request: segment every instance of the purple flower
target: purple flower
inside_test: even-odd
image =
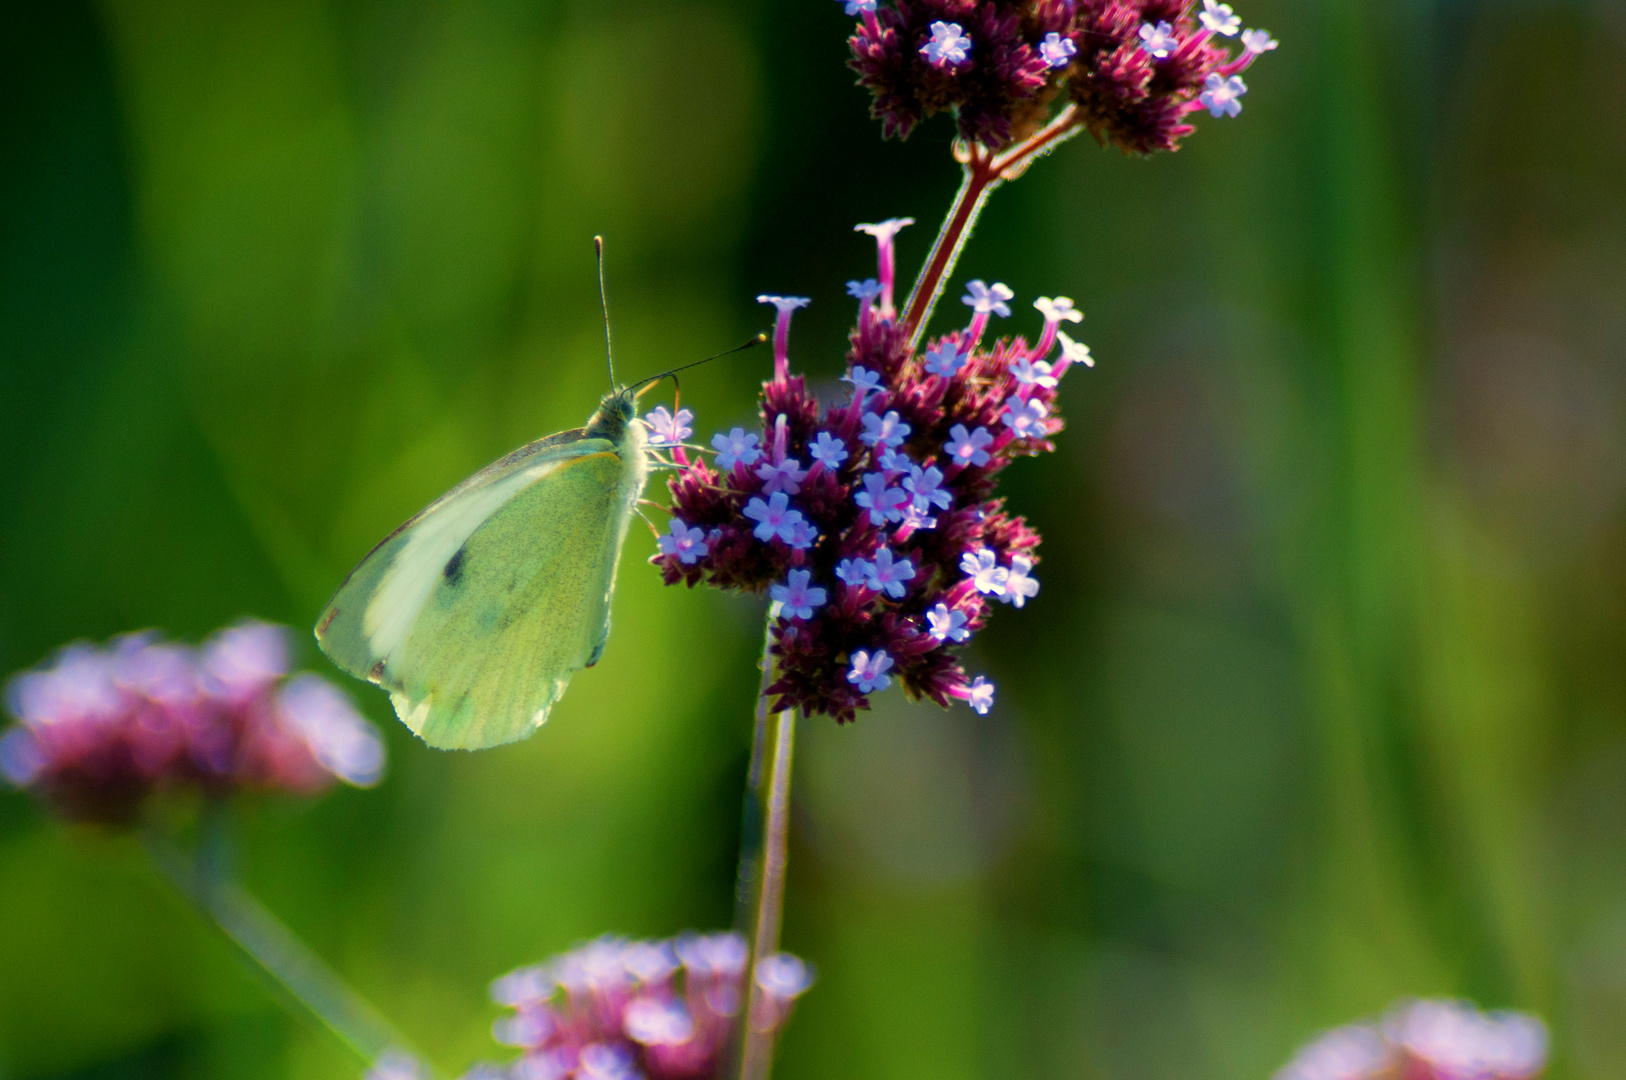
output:
[[[782,536],[788,546],[796,550],[805,550],[810,548],[816,543],[818,536],[816,528],[799,513],[791,511],[796,516]]]
[[[836,470],[849,456],[846,445],[826,431],[820,431],[813,442],[809,446],[809,454],[815,462],[824,464],[827,469]]]
[[[921,468],[917,466],[911,470],[911,474],[902,480],[903,487],[912,494],[915,505],[924,510],[932,506],[942,509],[948,509],[952,503],[952,495],[942,487],[944,475],[937,467]]]
[[[902,490],[888,485],[885,473],[873,472],[864,475],[862,479],[863,488],[853,496],[857,505],[868,510],[872,525],[883,526],[888,519],[895,520],[900,518],[903,505],[909,502],[909,496]]]
[[[1025,401],[1014,395],[1007,399],[1006,406],[1000,417],[1018,438],[1042,438],[1046,433],[1044,421],[1048,413],[1047,407],[1035,397]]]
[[[814,609],[826,603],[827,593],[824,588],[810,585],[811,571],[794,569],[788,572],[788,585],[776,584],[770,587],[770,598],[782,605],[782,613],[791,619],[806,620],[812,617]]]
[[[776,953],[763,958],[756,966],[756,983],[766,994],[777,1001],[793,1000],[811,987],[813,980],[812,972],[804,962],[790,954]]]
[[[1024,606],[1026,599],[1036,596],[1039,590],[1039,582],[1030,573],[1034,565],[1030,559],[1018,555],[1011,558],[1011,564],[1005,579],[1004,590],[999,596],[1000,600],[1019,608]]]
[[[868,561],[861,558],[844,558],[838,563],[835,573],[838,578],[850,587],[861,587],[865,585],[872,571],[872,566]]]
[[[787,495],[782,492],[771,495],[766,502],[758,497],[750,499],[743,512],[744,516],[757,522],[752,534],[760,541],[767,542],[777,537],[788,543],[793,537],[795,524],[803,519],[800,512],[789,508]]]
[[[687,409],[680,409],[675,416],[664,406],[659,406],[644,417],[644,422],[650,430],[650,446],[676,446],[685,442],[692,434],[691,424],[694,418],[693,413]]]
[[[904,474],[909,472],[916,467],[906,452],[888,447],[881,452],[877,463],[883,470]]]
[[[867,223],[856,225],[854,231],[863,232],[877,239],[879,243],[890,244],[895,240],[896,234],[904,228],[915,223],[915,218],[894,218],[878,223]]]
[[[1218,3],[1213,0],[1203,0],[1204,10],[1199,16],[1200,23],[1210,32],[1224,36],[1235,36],[1241,27],[1240,18],[1234,14],[1232,9],[1228,4]]]
[[[981,676],[977,676],[969,689],[968,703],[974,711],[980,715],[984,715],[989,712],[993,705],[995,688],[993,684]]]
[[[876,11],[877,0],[836,0],[844,4],[844,13],[849,16]]]
[[[963,572],[972,578],[975,588],[982,593],[1003,597],[1009,575],[1009,569],[999,566],[995,552],[986,547],[963,554],[960,567]]]
[[[847,381],[853,385],[854,393],[860,400],[868,395],[881,389],[881,376],[877,373],[870,371],[862,366],[855,366],[851,373],[842,377],[842,381]]]
[[[1210,74],[1207,78],[1204,91],[1199,97],[1200,104],[1209,110],[1211,115],[1215,117],[1227,116],[1236,117],[1242,110],[1241,97],[1247,92],[1247,88],[1240,76],[1224,77],[1218,74]]]
[[[985,448],[994,442],[993,436],[983,427],[979,426],[973,431],[968,432],[964,424],[956,424],[949,432],[950,440],[944,444],[944,449],[957,465],[979,467],[987,464],[990,459],[990,454]]]
[[[927,618],[930,635],[940,643],[951,641],[958,643],[966,640],[971,632],[966,627],[968,618],[963,611],[949,608],[945,603],[939,603],[927,613]]]
[[[1244,30],[1240,39],[1248,53],[1258,55],[1277,49],[1280,43],[1272,38],[1268,31],[1261,29]]]
[[[872,300],[879,296],[882,290],[882,286],[878,280],[872,278],[861,281],[850,281],[846,283],[847,291],[850,296],[863,300]]]
[[[221,631],[203,647],[202,668],[220,694],[232,700],[241,701],[260,693],[283,677],[288,672],[288,646],[286,629],[272,624],[251,620]]]
[[[1149,23],[1143,24],[1138,31],[1141,42],[1140,47],[1151,56],[1158,59],[1166,59],[1180,44],[1172,25],[1166,21],[1162,21],[1155,25]]]
[[[847,681],[855,685],[861,693],[867,694],[887,689],[890,684],[890,679],[885,673],[895,665],[885,650],[876,650],[873,654],[864,650],[858,650],[851,655],[851,668],[847,674]]]
[[[968,354],[960,354],[956,344],[946,341],[941,343],[934,349],[928,350],[925,356],[925,370],[929,373],[947,378],[956,375],[968,359]]]
[[[932,40],[920,48],[920,52],[933,66],[947,67],[961,64],[967,59],[971,45],[971,39],[964,34],[960,24],[938,21],[931,23]]]
[[[807,306],[812,301],[806,297],[784,296],[763,294],[756,297],[759,303],[774,305],[780,314],[786,314]]]
[[[1064,321],[1076,323],[1082,321],[1083,313],[1077,310],[1071,298],[1063,296],[1053,298],[1041,297],[1035,301],[1033,306],[1042,314],[1047,323],[1058,323]]]
[[[1046,35],[1039,46],[1039,54],[1049,68],[1060,68],[1068,65],[1077,52],[1077,47],[1070,38],[1062,38],[1058,32],[1051,32]]]
[[[756,475],[764,481],[763,490],[767,495],[783,491],[789,494],[797,494],[800,490],[800,485],[807,475],[806,470],[802,469],[798,460],[788,456],[784,461],[778,464],[766,463],[756,469]]]
[[[910,559],[896,559],[890,549],[882,548],[877,553],[869,569],[866,585],[876,592],[883,592],[895,599],[900,599],[905,595],[907,583],[914,579],[916,573]]]
[[[935,529],[938,523],[937,518],[930,515],[927,509],[912,501],[905,505],[897,519],[900,526],[907,531]]]
[[[320,677],[308,673],[295,676],[280,691],[277,703],[283,722],[303,737],[317,763],[335,776],[354,786],[371,788],[382,779],[385,765],[385,747],[377,730],[359,714],[348,696]]]
[[[869,413],[864,414],[862,419],[865,430],[860,436],[861,441],[873,447],[880,445],[898,447],[902,445],[911,431],[911,426],[901,420],[899,413],[895,410],[886,412],[884,417]]]
[[[1061,344],[1064,360],[1069,363],[1081,363],[1087,367],[1094,367],[1094,360],[1088,347],[1075,341],[1064,332],[1058,332],[1058,339]]]
[[[1057,380],[1052,374],[1052,365],[1042,360],[1034,361],[1023,356],[1010,366],[1011,373],[1019,383],[1026,387],[1040,386],[1048,389],[1057,386]]]
[[[714,436],[711,444],[716,452],[716,464],[719,470],[726,472],[733,469],[736,462],[749,466],[762,456],[759,447],[759,437],[755,434],[745,432],[743,428],[736,427],[725,435],[720,433]]]
[[[704,531],[698,527],[688,527],[683,521],[674,517],[669,524],[669,533],[660,535],[657,539],[658,547],[662,555],[675,555],[683,565],[692,565],[708,554],[709,548]]]
[[[1008,303],[1014,296],[1014,291],[999,281],[990,286],[979,279],[967,282],[967,295],[962,297],[962,302],[972,307],[974,314],[996,314],[1002,317],[1008,317],[1012,314]]]
[[[1459,1080],[1532,1080],[1544,1070],[1547,1057],[1547,1028],[1534,1016],[1514,1012],[1482,1013],[1467,1002],[1428,1000],[1401,1003],[1382,1023],[1351,1024],[1325,1032],[1300,1049],[1289,1063],[1276,1073],[1274,1080],[1382,1080],[1397,1076]]]

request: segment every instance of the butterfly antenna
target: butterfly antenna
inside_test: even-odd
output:
[[[611,343],[611,332],[604,269],[604,246],[602,236],[594,236],[594,243],[596,255],[599,287],[606,343],[606,358],[611,391],[614,392],[616,386],[613,368],[613,355]]]
[[[640,380],[631,386],[635,389],[641,388],[645,389],[668,377],[675,377],[677,373],[693,368],[731,354],[749,349],[768,341],[768,334],[760,331],[742,344],[709,357]]]

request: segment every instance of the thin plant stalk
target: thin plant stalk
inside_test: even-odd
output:
[[[757,963],[778,951],[788,862],[788,839],[790,812],[790,790],[796,711],[791,709],[775,714],[774,750],[766,803],[762,870],[751,951],[751,974],[745,1011],[744,1042],[740,1074],[742,1080],[767,1080],[771,1069],[774,1037],[772,1029],[761,1029],[755,1021],[764,1008],[761,1000],[763,992],[755,977]]]
[[[760,859],[764,832],[763,827],[765,768],[769,715],[767,690],[772,681],[773,661],[770,652],[773,622],[777,612],[777,604],[769,613],[765,629],[762,656],[760,662],[761,676],[756,704],[752,747],[742,805],[740,852],[736,880],[734,928],[747,938],[752,933]]]
[[[146,851],[158,870],[194,907],[216,925],[283,993],[371,1065],[389,1052],[410,1054],[420,1062],[427,1062],[379,1011],[309,949],[290,929],[229,876],[222,811],[212,810],[202,820],[198,848],[192,859],[154,829],[144,835]]]
[[[1074,105],[1068,105],[1037,133],[998,154],[977,145],[957,144],[955,154],[963,169],[962,183],[905,304],[903,324],[909,330],[908,349],[917,349],[935,307],[990,195],[1005,181],[1017,178],[1036,160],[1083,130]]]

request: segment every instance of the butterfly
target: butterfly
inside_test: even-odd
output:
[[[598,662],[609,636],[611,599],[620,551],[652,464],[648,438],[635,413],[637,394],[674,372],[616,387],[611,366],[612,388],[584,426],[531,442],[473,475],[395,530],[368,554],[339,588],[314,628],[320,647],[340,668],[387,690],[399,718],[432,747],[479,749],[523,739],[541,725],[575,673]],[[766,340],[759,334],[740,349]]]

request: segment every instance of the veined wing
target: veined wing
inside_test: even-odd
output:
[[[628,515],[620,485],[625,466],[613,443],[568,432],[530,445],[476,475],[403,526],[376,548],[343,585],[317,627],[322,647],[343,667],[388,689],[400,717],[433,746],[475,748],[521,739],[543,721],[575,671],[594,662],[608,632],[609,593]]]

